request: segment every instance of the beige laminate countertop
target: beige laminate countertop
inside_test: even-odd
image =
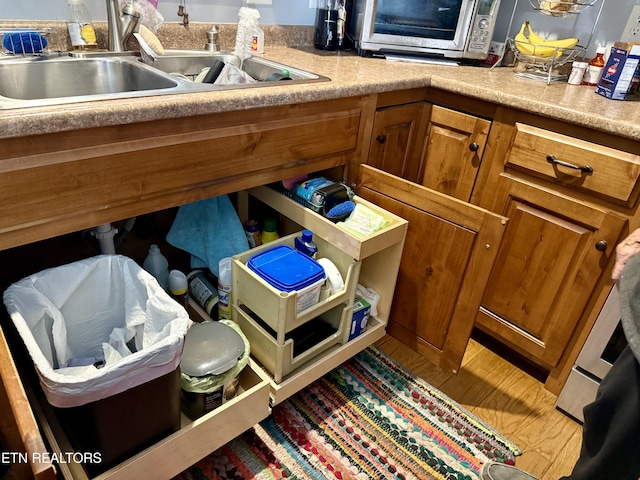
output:
[[[269,106],[301,103],[428,86],[565,121],[633,139],[640,139],[640,101],[613,101],[597,95],[592,87],[555,83],[548,85],[543,82],[517,77],[512,68],[496,68],[441,66],[402,62],[395,62],[374,58],[363,58],[353,54],[318,51],[311,47],[268,47],[264,57],[298,68],[329,77],[332,81],[295,85],[276,85],[265,87],[222,91],[79,103],[53,107],[0,110],[0,138],[24,136],[95,127],[139,122]]]

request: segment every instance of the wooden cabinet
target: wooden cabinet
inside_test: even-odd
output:
[[[481,328],[544,367],[551,368],[558,363],[602,274],[625,224],[625,219],[598,206],[585,203],[523,179],[501,173],[494,192],[492,210],[503,214],[510,219],[493,269],[487,283],[477,321]]]
[[[484,285],[491,269],[507,222],[504,217],[367,166],[363,168],[362,180],[358,194],[388,211],[408,220],[408,229],[393,301],[388,332],[410,347],[444,368],[454,372],[458,370],[471,333],[483,290],[477,285]]]
[[[367,164],[404,179],[421,184],[434,190],[464,201],[469,201],[477,176],[491,126],[491,121],[478,116],[422,101],[417,101],[412,103],[380,107],[376,112],[369,155]]]
[[[459,324],[456,310],[466,299],[461,287],[472,273],[477,326],[517,352],[550,371],[554,382],[559,382],[560,371],[571,361],[570,351],[579,341],[582,329],[590,327],[587,317],[598,308],[599,292],[607,289],[602,275],[612,264],[615,246],[628,227],[627,220],[640,195],[640,158],[637,143],[504,107],[494,108],[473,100],[431,90],[421,98],[417,95],[380,97],[371,142],[369,164],[407,181],[382,194],[368,185],[361,195],[410,220],[389,332],[437,363],[455,370],[455,357],[447,346],[464,344],[456,335],[465,336],[470,323]],[[466,210],[455,198],[482,208],[466,211],[466,215],[488,219],[483,209],[507,220],[502,241],[493,241],[495,264],[488,260],[479,274],[473,268],[474,243],[484,232],[477,226],[455,220],[434,208],[446,201],[453,217]]]
[[[475,184],[492,121],[482,118],[435,105],[431,109],[431,113],[428,124],[426,143],[423,156],[423,170],[422,177],[419,183],[434,190],[464,201],[469,201]]]
[[[625,207],[631,207],[637,199],[640,158],[637,145],[591,131],[507,110],[500,118],[500,126],[495,132],[492,167],[484,187],[476,196],[481,206],[510,218],[505,236],[486,287],[477,321],[479,327],[537,364],[557,375],[571,360],[569,351],[584,330],[589,328],[588,317],[600,307],[593,299],[611,286],[611,280],[606,276],[614,260],[616,244],[627,231],[629,214]]]
[[[427,102],[425,95],[409,90],[403,94],[380,96],[375,118],[368,161],[368,165],[377,169],[364,168],[359,195],[408,220],[409,226],[388,331],[404,343],[446,369],[457,372],[473,327],[485,283],[488,278],[506,222],[505,218],[468,203],[475,185],[491,126],[491,120]]]
[[[419,183],[422,177],[422,159],[427,121],[430,111],[430,105],[422,102],[408,104],[382,108],[376,111],[368,164],[404,179]]]

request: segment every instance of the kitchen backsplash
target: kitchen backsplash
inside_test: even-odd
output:
[[[173,49],[204,49],[206,42],[206,33],[211,27],[212,23],[202,23],[190,22],[189,29],[178,23],[165,23],[159,28],[157,35],[164,48]],[[275,46],[301,47],[313,45],[314,26],[287,26],[263,25],[266,45]],[[68,51],[72,48],[68,34],[66,22],[54,21],[16,21],[0,20],[0,28],[23,28],[36,29],[49,28],[55,30],[48,38],[51,51]],[[221,48],[234,49],[237,29],[235,24],[218,24],[220,44]],[[93,22],[96,31],[97,41],[100,48],[107,48],[107,27],[106,22]],[[133,38],[128,46],[134,50],[140,49]]]

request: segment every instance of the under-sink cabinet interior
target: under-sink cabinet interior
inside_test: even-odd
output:
[[[280,215],[281,239],[234,256],[233,316],[251,343],[251,359],[240,375],[240,387],[237,396],[195,420],[191,420],[183,412],[181,429],[94,477],[81,464],[72,462],[56,465],[64,478],[86,479],[171,477],[179,473],[268,416],[272,406],[281,402],[384,336],[407,227],[407,221],[356,196],[353,200],[384,215],[389,223],[382,230],[366,238],[359,238],[337,227],[334,223],[269,187],[259,187],[237,193],[238,210],[245,209],[245,217],[250,203],[258,202]],[[320,251],[334,262],[345,280],[345,289],[300,312],[295,312],[295,294],[285,298],[279,292],[267,292],[245,267],[248,258],[279,243],[291,243],[302,228],[312,229]],[[28,398],[47,445],[58,455],[75,450],[53,408],[47,402],[35,378],[21,368],[20,372]],[[349,334],[356,285],[359,283],[380,293],[377,315],[370,317],[365,331],[352,339]],[[284,339],[284,334],[317,318],[326,318],[335,330],[326,340],[316,342],[299,354],[293,341]],[[189,305],[190,317],[196,321],[212,319],[192,298]],[[273,325],[273,332],[266,328],[260,317]],[[20,365],[30,360],[20,356]]]

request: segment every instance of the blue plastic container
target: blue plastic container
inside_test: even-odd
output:
[[[317,261],[287,245],[280,245],[255,255],[248,260],[247,266],[258,275],[270,284],[282,291],[288,292],[296,290],[301,290],[325,278],[325,273],[323,268]]]

